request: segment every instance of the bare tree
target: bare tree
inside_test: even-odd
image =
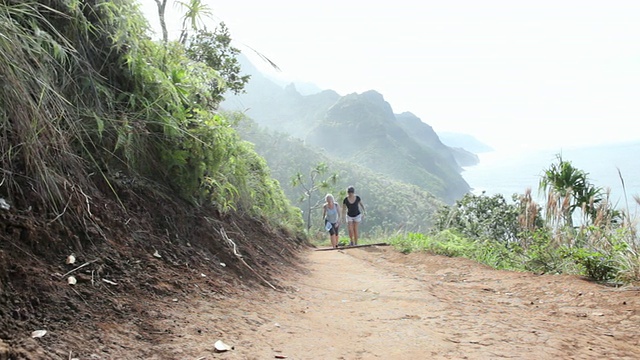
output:
[[[337,183],[338,177],[337,173],[332,174],[325,180],[320,180],[319,177],[325,174],[329,167],[324,163],[320,163],[310,170],[307,178],[300,172],[296,173],[291,180],[293,187],[301,187],[303,191],[299,199],[300,202],[307,202],[306,213],[307,230],[311,229],[311,212],[321,207],[324,198],[316,194],[320,190],[327,190]],[[317,200],[314,203],[313,199]]]
[[[158,8],[158,12],[160,24],[162,30],[163,42],[165,45],[168,41],[168,33],[166,25],[165,14],[165,12],[167,0],[155,0],[156,3]]]

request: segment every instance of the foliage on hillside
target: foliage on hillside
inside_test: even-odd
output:
[[[367,237],[398,231],[425,231],[432,225],[435,212],[443,203],[434,196],[416,186],[397,181],[351,162],[346,162],[309,147],[301,140],[284,133],[265,129],[248,118],[238,122],[238,131],[244,139],[255,144],[255,148],[267,161],[274,177],[280,181],[282,187],[289,198],[294,199],[299,198],[299,189],[291,185],[291,178],[297,172],[305,173],[322,162],[328,166],[328,174],[337,174],[337,183],[331,191],[339,204],[346,195],[346,188],[350,185],[355,186],[357,194],[361,196],[367,209],[367,220],[360,225]],[[314,224],[312,229],[322,229],[321,212],[319,211],[312,218]],[[324,193],[316,193],[313,198],[313,204],[323,201]]]
[[[211,56],[203,63],[189,56],[189,43],[158,43],[149,37],[147,23],[133,0],[41,1],[0,1],[0,171],[0,333],[1,357],[7,354],[4,344],[17,345],[31,330],[45,326],[58,332],[61,344],[68,329],[95,329],[95,321],[123,322],[144,301],[160,294],[222,294],[227,284],[259,282],[264,286],[282,264],[291,265],[300,247],[307,244],[299,211],[291,205],[261,157],[234,130],[233,123],[216,112],[230,75],[235,74],[233,61],[222,63],[228,73],[211,67]],[[195,287],[178,282],[178,277],[202,281]],[[77,277],[77,287],[72,287],[63,274],[68,272]],[[101,331],[95,331],[89,340],[97,350]],[[228,52],[228,42],[206,43]],[[63,261],[71,253],[83,266]],[[198,54],[214,51],[201,43]],[[114,278],[123,281],[111,288]]]
[[[221,211],[236,210],[256,216],[266,216],[298,226],[299,220],[278,186],[270,178],[264,161],[240,138],[227,120],[214,112],[220,100],[220,74],[207,64],[190,59],[181,45],[171,42],[167,46],[152,41],[147,35],[147,24],[133,1],[50,3],[46,1],[3,5],[3,31],[1,71],[5,80],[0,99],[5,110],[2,115],[4,134],[0,143],[3,151],[2,166],[4,170],[3,194],[19,207],[35,206],[24,202],[25,190],[33,188],[41,201],[36,206],[44,213],[60,214],[71,198],[83,204],[86,200],[82,192],[91,173],[107,182],[116,174],[142,178],[168,186],[171,190],[194,204],[213,203]],[[80,219],[86,215],[79,212],[71,216]]]

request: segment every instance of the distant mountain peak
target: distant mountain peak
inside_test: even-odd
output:
[[[386,102],[383,95],[380,93],[374,90],[369,90],[362,93],[361,92],[361,96],[376,102]]]
[[[284,87],[284,92],[289,95],[298,96],[302,96],[298,90],[297,89],[296,84],[292,82],[293,83],[290,83]]]

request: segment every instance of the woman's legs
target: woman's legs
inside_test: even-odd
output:
[[[359,215],[355,217],[351,217],[347,216],[348,228],[349,235],[350,241],[350,245],[357,245],[358,243],[359,235],[358,231],[359,223],[362,219],[362,215],[360,213]]]
[[[355,245],[354,240],[354,239],[356,228],[357,223],[356,223],[353,221],[349,221],[348,224],[348,229],[350,241],[350,245]]]
[[[329,232],[330,236],[330,240],[333,248],[337,248],[338,244],[338,229],[335,224],[332,224],[332,228]]]
[[[353,245],[357,245],[358,243],[358,227],[359,223],[354,221],[353,223],[352,221],[353,227]]]

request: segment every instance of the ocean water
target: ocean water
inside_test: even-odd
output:
[[[637,214],[640,207],[634,199],[634,195],[640,196],[640,142],[551,150],[540,150],[525,152],[517,152],[497,151],[479,154],[480,163],[475,166],[466,167],[462,175],[471,187],[474,194],[480,194],[483,190],[487,195],[502,194],[509,202],[513,193],[524,194],[527,188],[531,188],[534,199],[540,203],[544,203],[543,195],[538,191],[541,176],[551,165],[558,162],[556,157],[559,153],[565,161],[570,161],[573,166],[587,173],[587,177],[591,184],[610,191],[610,199],[616,208],[625,209]]]

